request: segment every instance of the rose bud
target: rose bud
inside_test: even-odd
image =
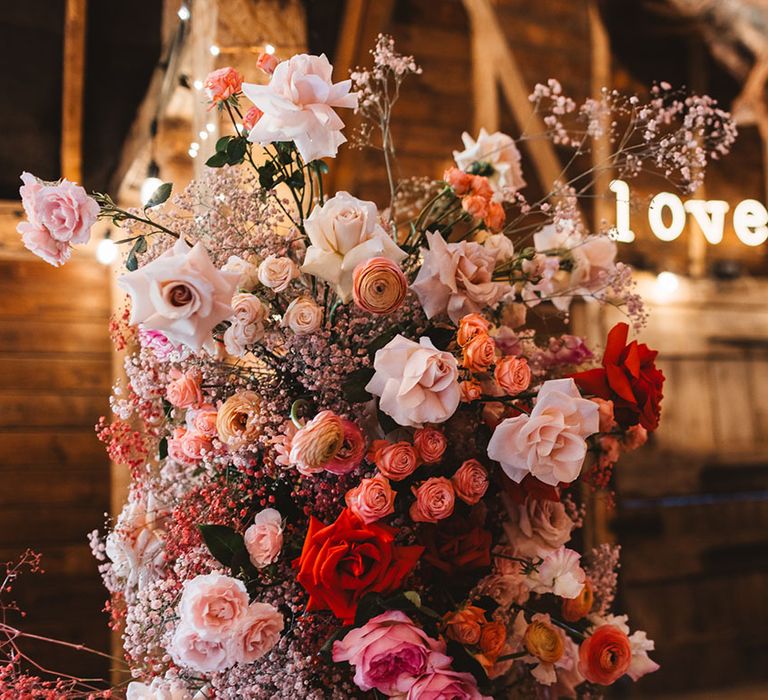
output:
[[[279,59],[274,54],[266,53],[261,53],[257,60],[257,66],[267,74],[272,76],[272,74],[279,63]]]

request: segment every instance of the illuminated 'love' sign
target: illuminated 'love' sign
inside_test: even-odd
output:
[[[684,202],[675,194],[670,192],[661,192],[653,197],[648,208],[648,223],[654,235],[664,241],[673,241],[681,235],[686,225],[688,214],[696,221],[707,241],[713,245],[722,242],[726,215],[730,208],[729,203],[723,200],[690,199]],[[744,199],[737,204],[733,211],[732,220],[734,231],[741,242],[750,246],[758,246],[768,241],[768,209],[759,201],[752,199]],[[616,196],[616,225],[614,230],[616,241],[631,242],[636,237],[630,226],[630,191],[628,183],[621,180],[613,180],[610,184],[610,189]]]

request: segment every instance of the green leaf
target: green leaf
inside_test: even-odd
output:
[[[455,335],[455,329],[444,327],[436,327],[436,326],[428,329],[425,334],[439,350],[445,350],[448,346]]]
[[[247,551],[242,535],[231,528],[223,525],[202,524],[198,526],[204,541],[212,556],[225,566],[231,568],[238,559],[242,561],[243,551],[247,555]]]
[[[412,603],[415,607],[420,608],[421,606],[421,598],[419,594],[415,591],[407,591],[403,593],[404,597]]]
[[[125,268],[130,271],[134,271],[138,269],[138,260],[134,251],[132,249],[128,255],[125,262]]]
[[[168,455],[168,439],[164,437],[160,441],[158,447],[158,451],[159,459],[165,459]]]
[[[311,163],[319,174],[327,174],[329,171],[329,167],[324,161],[320,160],[316,160]]]
[[[215,145],[215,151],[218,153],[226,153],[230,142],[234,137],[230,135],[222,137],[218,139]]]
[[[488,682],[488,677],[482,666],[467,650],[463,645],[453,640],[449,640],[447,646],[447,654],[453,658],[452,667],[455,671],[467,672],[473,675],[478,683],[478,687],[483,691],[487,688]]]
[[[265,189],[271,189],[274,185],[274,178],[276,171],[275,165],[271,162],[268,162],[258,168],[260,186]]]
[[[275,145],[279,162],[286,165],[291,163],[294,158],[294,147],[292,142],[276,142]]]
[[[133,251],[138,254],[146,252],[147,248],[147,244],[145,236],[141,236],[137,238],[133,246]]]
[[[218,168],[228,164],[228,158],[226,152],[218,152],[213,155],[206,160],[206,166],[213,168]]]
[[[161,204],[169,199],[172,189],[172,183],[166,183],[161,184],[154,192],[144,207],[144,209],[152,208]]]
[[[369,393],[364,388],[373,376],[376,371],[372,368],[362,368],[348,374],[343,383],[343,389],[346,400],[352,403],[358,403],[367,402],[371,397]]]
[[[242,138],[234,138],[227,144],[226,152],[229,165],[235,165],[240,163],[243,161],[246,150],[246,139]]]

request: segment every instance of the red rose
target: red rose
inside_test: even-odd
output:
[[[578,373],[571,376],[583,392],[614,402],[615,419],[624,428],[639,424],[651,432],[658,427],[664,375],[655,365],[656,351],[650,350],[647,345],[633,341],[627,345],[629,327],[625,322],[614,325],[608,335],[606,347],[602,362],[603,367]]]
[[[519,484],[509,479],[504,479],[504,488],[516,504],[522,505],[529,496],[538,501],[546,500],[555,501],[560,501],[560,486],[568,486],[564,483],[557,486],[552,486],[544,483],[530,474],[527,474]]]
[[[335,522],[327,526],[312,516],[301,555],[293,564],[298,569],[297,580],[309,593],[307,611],[330,609],[345,625],[353,622],[358,602],[368,592],[389,593],[399,588],[407,574],[414,568],[424,549],[420,546],[394,546],[395,529],[380,523],[365,524],[348,509],[344,509]]]
[[[631,646],[628,637],[623,631],[611,624],[607,624],[597,628],[593,634],[582,642],[579,651],[579,670],[588,681],[602,685],[610,685],[620,678],[627,670],[631,662],[632,654]]]
[[[473,527],[466,519],[454,517],[437,525],[425,525],[420,531],[420,541],[427,546],[423,559],[432,566],[447,574],[460,573],[489,567],[491,562],[491,533],[479,526]]]

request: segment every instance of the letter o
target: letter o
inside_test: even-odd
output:
[[[660,192],[651,200],[648,211],[648,219],[652,232],[660,239],[666,241],[673,241],[681,235],[686,223],[686,211],[680,198],[675,194],[668,192]],[[669,208],[673,219],[668,226],[664,221],[663,216],[664,208]]]

